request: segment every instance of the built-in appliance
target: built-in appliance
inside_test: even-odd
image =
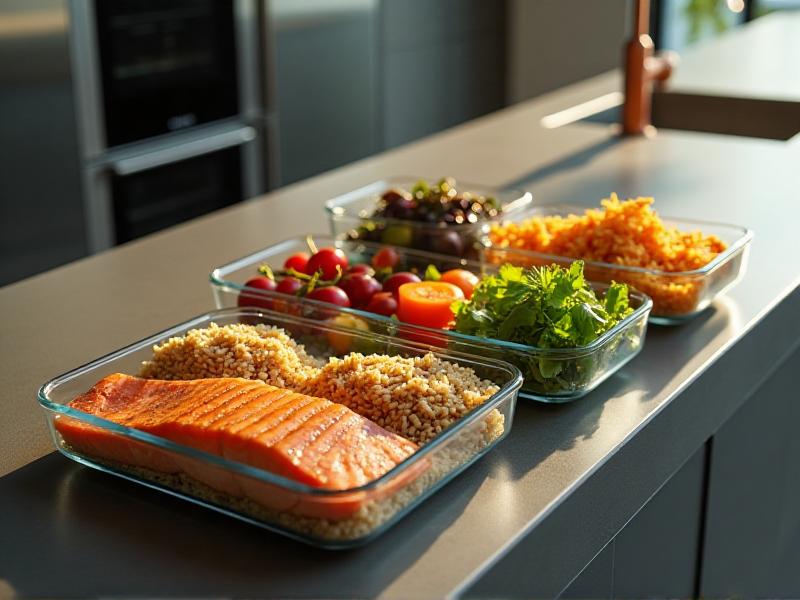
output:
[[[237,34],[233,0],[95,0],[93,17],[87,17],[95,30],[106,144],[111,147],[238,115],[240,111],[238,80],[237,38],[241,44],[244,38]],[[242,68],[245,77],[254,75]]]
[[[262,193],[276,181],[275,113],[270,104],[268,15],[265,0],[4,0],[0,5],[0,164],[0,285]]]
[[[94,251],[155,231],[263,192],[267,186],[267,138],[271,133],[269,113],[262,93],[264,13],[262,3],[252,0],[98,0],[70,3],[72,69],[75,76],[89,245]]]

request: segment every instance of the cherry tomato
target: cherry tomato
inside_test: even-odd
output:
[[[372,266],[377,270],[386,269],[394,269],[401,259],[397,251],[391,247],[385,247],[380,250],[372,257],[371,262]]]
[[[287,258],[283,265],[285,270],[292,269],[300,273],[305,273],[310,256],[308,253],[302,252],[294,254]]]
[[[406,283],[415,283],[421,281],[420,277],[413,273],[409,272],[398,272],[387,278],[383,283],[383,291],[392,293],[397,297],[397,291],[400,286]]]
[[[284,277],[277,285],[275,291],[285,294],[290,295],[295,295],[300,289],[303,285],[302,281],[296,278],[292,277]]]
[[[381,285],[376,279],[369,275],[357,273],[349,275],[340,281],[339,286],[347,295],[352,306],[356,308],[361,308],[367,305],[374,294],[381,291]]]
[[[309,275],[321,270],[323,280],[333,280],[337,275],[337,264],[344,273],[348,267],[348,261],[346,256],[342,250],[337,248],[327,247],[321,249],[310,257],[306,266],[306,271]]]
[[[285,277],[278,282],[275,291],[285,295],[295,296],[303,285],[302,281],[293,277]],[[272,308],[277,311],[287,313],[296,314],[300,313],[299,307],[295,301],[291,299],[275,299],[272,304]]]
[[[455,269],[444,272],[440,280],[455,285],[461,289],[467,299],[472,297],[474,289],[479,284],[479,278],[473,273],[464,269]]]
[[[344,354],[351,351],[354,343],[358,338],[344,332],[330,330],[326,330],[326,337],[331,348],[338,354]],[[369,331],[369,324],[364,320],[354,315],[346,314],[340,314],[326,320],[326,323],[334,326],[355,329],[359,331]]]
[[[346,293],[339,286],[327,286],[316,288],[306,295],[307,298],[336,305],[346,307],[350,307],[350,301]]]
[[[374,277],[375,271],[369,264],[363,263],[358,263],[349,267],[348,273],[353,274],[359,273],[369,275]]]
[[[366,307],[366,311],[386,316],[391,316],[397,312],[397,300],[391,292],[379,292],[374,294]]]
[[[401,285],[398,291],[398,306],[397,315],[400,321],[417,325],[421,325],[433,328],[446,328],[455,316],[449,307],[454,301],[464,299],[464,295],[461,289],[450,283],[439,281],[424,281],[426,282],[408,283]]]
[[[246,290],[242,290],[237,299],[237,305],[241,307],[244,306],[252,306],[264,308],[272,308],[272,301],[261,294],[256,292],[249,292]],[[264,276],[259,276],[250,279],[245,284],[245,288],[252,288],[257,290],[276,291],[277,285],[274,280]]]

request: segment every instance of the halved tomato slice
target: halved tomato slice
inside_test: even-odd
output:
[[[455,300],[464,300],[464,294],[460,288],[450,283],[439,281],[424,281],[402,284],[398,290],[398,303],[397,316],[399,320],[403,322],[435,328],[444,328],[453,320],[454,315],[450,307]]]

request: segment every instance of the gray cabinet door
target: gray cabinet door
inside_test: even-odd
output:
[[[795,350],[714,437],[709,483],[709,491],[701,595],[705,597],[800,597],[800,437],[797,432],[800,421],[800,395],[797,384],[800,367],[800,350]]]

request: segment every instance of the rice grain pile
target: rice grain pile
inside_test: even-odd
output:
[[[492,382],[480,379],[473,370],[441,359],[430,353],[420,357],[350,354],[340,359],[333,357],[326,363],[312,357],[283,330],[274,326],[238,324],[219,326],[213,323],[204,329],[195,329],[155,347],[152,359],[144,363],[140,373],[142,377],[171,380],[229,377],[260,379],[271,385],[337,402],[374,421],[386,429],[420,444],[428,442],[440,432],[497,392],[499,388]]]
[[[205,378],[236,377],[261,380],[273,386],[296,390],[317,373],[322,363],[308,355],[303,346],[297,343],[281,328],[264,325],[231,324],[221,327],[212,322],[207,328],[190,330],[185,336],[171,338],[162,344],[155,346],[152,360],[145,362],[140,373],[144,378],[171,380],[185,380]]]
[[[717,237],[697,231],[686,232],[666,227],[652,207],[653,198],[643,197],[622,201],[613,193],[610,198],[602,200],[600,209],[589,209],[582,215],[534,217],[518,223],[505,223],[492,226],[489,237],[495,248],[517,249],[620,265],[637,267],[673,273],[698,269],[706,265],[728,246]],[[702,290],[702,284],[693,278],[633,273],[620,270],[613,273],[615,280],[629,283],[652,297],[654,302],[654,314],[681,314],[693,311]],[[593,273],[604,274],[587,265],[587,275],[591,278]]]
[[[321,397],[344,405],[388,430],[421,444],[428,442],[446,428],[472,409],[484,402],[499,389],[496,385],[481,379],[472,370],[438,358],[430,353],[420,357],[405,358],[396,356],[364,355],[353,353],[341,358],[331,358],[315,377],[307,381],[301,392]]]

